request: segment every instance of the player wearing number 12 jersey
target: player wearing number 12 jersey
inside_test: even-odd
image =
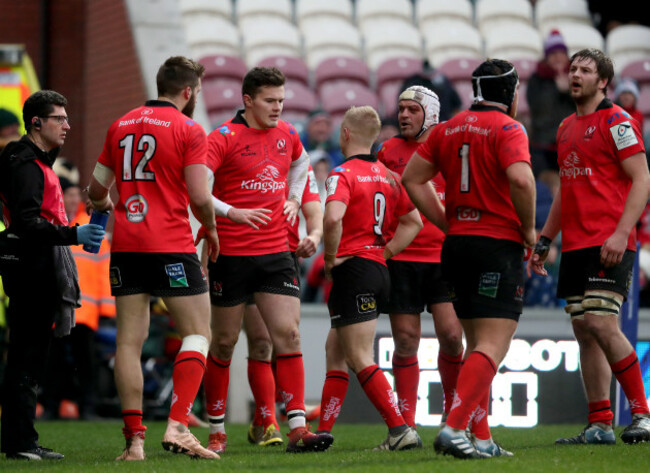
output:
[[[347,375],[348,365],[356,374],[366,394],[382,416],[389,429],[387,447],[390,451],[421,447],[421,441],[416,431],[407,425],[400,412],[389,384],[373,358],[373,345],[377,318],[389,290],[390,282],[385,260],[405,249],[422,227],[421,219],[400,184],[398,176],[391,172],[369,152],[382,124],[375,110],[367,107],[353,107],[346,112],[341,125],[340,147],[347,160],[332,170],[326,182],[327,196],[324,220],[325,273],[334,280],[328,303],[332,327],[326,345],[328,372],[336,371]],[[329,398],[325,387],[322,398]],[[387,242],[387,237],[394,231],[393,238]],[[326,412],[320,415],[331,415],[326,405]]]
[[[116,297],[117,319],[117,346],[115,362],[115,379],[123,411],[126,448],[118,460],[144,460],[144,427],[142,423],[142,401],[143,385],[140,363],[142,347],[148,335],[150,295],[162,297],[182,337],[182,345],[174,363],[172,403],[163,442],[165,449],[195,457],[215,459],[218,455],[202,447],[188,429],[189,414],[203,377],[210,338],[208,286],[194,247],[187,208],[189,202],[194,214],[205,227],[210,258],[217,259],[218,245],[214,212],[208,184],[209,171],[206,166],[207,141],[204,130],[191,117],[201,85],[204,68],[199,63],[183,57],[171,57],[161,66],[157,75],[158,99],[150,101],[119,119],[110,127],[89,188],[89,196],[96,210],[115,209],[115,220],[110,269],[111,291]],[[114,206],[108,192],[114,183],[121,199]]]
[[[523,245],[532,246],[534,242],[535,185],[530,163],[527,135],[521,124],[515,121],[518,97],[518,74],[508,61],[493,59],[482,63],[472,74],[475,103],[470,109],[435,127],[427,140],[410,160],[403,175],[403,183],[419,210],[447,232],[442,253],[443,277],[448,281],[455,296],[454,307],[463,327],[467,341],[465,360],[458,377],[456,395],[446,424],[435,439],[434,447],[437,452],[464,458],[479,458],[484,456],[509,455],[492,440],[487,420],[490,385],[498,367],[508,350],[523,304]],[[446,199],[444,208],[428,183],[439,171],[446,180]],[[475,443],[470,442],[465,431],[471,420]]]

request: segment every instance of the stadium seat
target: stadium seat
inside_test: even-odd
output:
[[[542,57],[543,53],[542,40],[540,35],[535,27],[519,22],[514,22],[502,28],[493,29],[485,38],[485,52],[487,57],[506,59],[510,61],[517,59],[527,59],[536,60]]]
[[[454,58],[446,61],[436,68],[438,72],[444,75],[452,82],[472,80],[471,79],[472,72],[481,64],[482,60],[471,58]]]
[[[474,11],[472,3],[468,0],[456,0],[452,2],[448,0],[417,0],[415,4],[415,16],[419,29],[423,32],[429,29],[435,30],[439,22],[456,21],[463,21],[473,26],[474,18]]]
[[[604,39],[601,34],[594,26],[586,24],[574,22],[558,22],[554,24],[553,29],[557,29],[561,33],[568,48],[569,56],[582,49],[589,48],[596,48],[604,51]],[[547,37],[551,30],[545,31],[539,30],[542,34],[543,39]]]
[[[385,61],[378,66],[375,73],[377,90],[380,90],[383,85],[387,83],[394,82],[402,83],[406,78],[418,73],[422,72],[423,66],[422,59],[418,58],[392,58]]]
[[[360,33],[354,25],[342,19],[323,18],[324,19],[310,21],[310,28],[303,32],[305,54],[307,66],[313,70],[322,61],[330,57],[341,57],[346,56],[360,58],[362,57],[362,45]]]
[[[351,106],[358,106],[369,105],[376,109],[378,108],[378,99],[374,92],[369,88],[357,83],[349,83],[335,85],[331,87],[324,88],[320,96],[320,100],[324,110],[328,112],[332,117],[334,121],[338,121]]]
[[[221,17],[229,21],[233,21],[233,8],[231,0],[178,0],[182,18],[185,25],[189,27],[194,20],[198,17],[204,16],[208,17],[213,16]]]
[[[361,30],[364,30],[367,25],[381,18],[394,19],[401,19],[412,24],[414,23],[413,18],[413,5],[410,0],[356,0],[356,16],[358,24]]]
[[[362,30],[364,38],[364,42],[366,61],[371,70],[375,70],[383,62],[388,59],[401,57],[422,58],[422,39],[418,30],[412,23],[399,19],[379,18],[371,22],[368,22]]]
[[[620,74],[621,77],[630,77],[636,80],[640,88],[644,88],[650,85],[650,57],[647,58],[630,62],[623,68]]]
[[[636,60],[645,59],[650,58],[650,27],[641,25],[633,25],[629,24],[619,26],[611,30],[605,39],[606,51],[613,60],[616,73],[618,75],[626,65]]]
[[[283,117],[290,116],[295,120],[305,120],[310,112],[318,107],[318,101],[316,95],[310,88],[301,82],[288,80],[285,84],[285,97],[283,111]]]
[[[191,26],[185,29],[187,42],[193,57],[203,57],[216,54],[221,54],[235,56],[240,56],[240,42],[238,29],[233,23],[225,19],[217,17],[201,17],[195,19]]]
[[[519,86],[518,102],[517,119],[525,123],[529,120],[530,116],[530,110],[526,99],[527,93],[527,85],[525,82],[521,82]]]
[[[296,0],[295,10],[296,22],[302,31],[309,26],[311,20],[330,19],[328,18],[342,19],[353,24],[353,5],[351,0]]]
[[[520,82],[527,82],[530,77],[535,71],[537,67],[538,61],[531,59],[527,59],[514,59],[511,61],[515,67],[517,71],[519,78]]]
[[[301,44],[300,35],[296,26],[291,22],[278,18],[271,18],[261,21],[248,21],[242,26],[240,22],[240,29],[243,42],[243,47],[247,64],[251,67],[257,64],[263,59],[268,57],[281,55],[296,56],[301,56]]]
[[[217,55],[203,56],[199,61],[205,68],[204,80],[212,79],[227,78],[235,79],[241,81],[247,72],[247,68],[245,63],[239,56]]]
[[[557,27],[556,25],[567,23],[583,24],[593,26],[587,0],[536,0],[534,7],[534,11],[538,29],[544,37],[551,30]]]
[[[467,57],[480,59],[483,58],[483,42],[480,34],[477,29],[463,21],[457,20],[449,21],[444,23],[440,23],[438,28],[434,31],[424,31],[425,54],[431,64],[436,68],[447,60],[454,58]]]
[[[368,87],[370,84],[370,74],[367,65],[362,59],[349,57],[327,58],[319,64],[314,71],[314,78],[316,90],[320,90],[325,85],[330,85],[339,82],[358,82],[363,85]]]
[[[454,86],[462,102],[461,109],[464,110],[470,107],[474,99],[474,95],[471,80],[466,81],[458,81],[454,82]]]
[[[493,31],[509,27],[515,23],[520,23],[527,26],[533,26],[533,9],[530,0],[481,0],[477,2],[475,11],[476,23],[481,34],[485,36]]]
[[[241,89],[241,81],[236,79],[215,79],[202,81],[202,93],[206,107],[206,110],[210,119],[210,123],[215,126],[224,121],[233,117],[236,110],[243,107]]]
[[[309,85],[309,71],[306,64],[301,57],[295,56],[271,56],[263,59],[256,65],[266,67],[275,67],[281,70],[287,79],[293,81],[299,81],[305,85]]]
[[[289,22],[293,22],[293,13],[291,0],[275,0],[271,1],[265,0],[237,0],[235,3],[235,15],[240,28],[247,23],[251,22],[256,25],[268,20],[280,19]]]
[[[382,117],[396,117],[398,110],[398,99],[399,95],[402,91],[402,81],[392,81],[384,83],[378,90],[378,97],[380,101],[380,107],[379,111]]]

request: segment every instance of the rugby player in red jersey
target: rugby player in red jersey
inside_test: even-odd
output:
[[[140,360],[143,345],[148,335],[150,299],[152,295],[163,298],[182,338],[182,345],[174,363],[172,404],[163,443],[165,449],[202,458],[220,458],[216,454],[202,447],[188,429],[188,417],[204,374],[210,338],[210,308],[207,282],[196,253],[187,208],[189,203],[195,216],[204,225],[210,257],[216,259],[219,247],[213,206],[208,183],[209,172],[206,166],[207,142],[203,128],[191,119],[204,69],[199,63],[183,57],[171,57],[161,66],[157,75],[158,99],[149,101],[114,122],[108,131],[103,151],[98,160],[89,189],[89,195],[95,210],[115,209],[115,218],[110,267],[111,291],[116,298],[117,320],[117,346],[114,371],[125,424],[126,448],[118,460],[144,460],[143,448],[145,427],[142,423],[142,404],[143,382]],[[108,192],[114,183],[119,193],[119,202],[114,207]]]
[[[287,452],[326,450],[333,441],[332,435],[311,433],[306,427],[304,401],[304,369],[300,344],[299,320],[300,316],[298,276],[287,243],[286,221],[293,223],[297,213],[306,181],[309,161],[294,127],[280,119],[284,97],[284,75],[276,68],[255,67],[246,74],[242,86],[244,109],[209,135],[208,162],[214,176],[213,192],[220,215],[230,215],[235,209],[265,209],[271,212],[258,228],[238,224],[229,218],[218,218],[221,253],[216,263],[209,263],[210,292],[212,307],[212,339],[204,386],[210,427],[210,449],[217,452],[225,451],[227,439],[223,422],[229,381],[229,366],[239,334],[246,304],[253,295],[272,340],[276,359],[276,379],[286,406],[290,430]]]
[[[409,246],[398,255],[387,261],[391,279],[391,289],[387,310],[390,315],[392,334],[395,345],[392,360],[393,373],[400,411],[408,425],[415,427],[416,406],[418,398],[419,373],[418,352],[421,333],[420,314],[426,309],[431,313],[439,343],[438,364],[444,398],[442,422],[444,422],[450,410],[462,361],[463,349],[461,327],[448,294],[447,285],[442,279],[439,259],[445,234],[423,217],[423,229]],[[411,86],[399,95],[398,109],[399,135],[384,142],[376,157],[390,169],[401,175],[410,158],[438,122],[440,103],[435,92],[421,86]],[[445,181],[439,173],[431,183],[444,204]]]
[[[258,308],[254,302],[246,306],[243,325],[248,344],[248,378],[255,402],[255,412],[253,421],[249,427],[248,436],[249,442],[262,446],[278,445],[284,443],[275,414],[276,384],[272,366],[273,344],[269,333]],[[322,237],[323,212],[313,170],[310,165],[307,180],[302,197],[301,209],[304,216],[307,233],[301,240],[299,234],[299,218],[292,224],[287,221],[288,243],[296,268],[296,274],[299,274],[298,258],[310,257],[316,252]]]
[[[518,76],[515,68],[507,61],[492,59],[484,62],[471,73],[475,102],[470,109],[458,114],[445,123],[437,125],[409,162],[403,174],[402,181],[412,200],[424,215],[447,233],[441,256],[443,275],[455,297],[454,307],[463,328],[467,343],[465,359],[457,380],[456,394],[445,426],[441,429],[434,442],[435,452],[449,454],[461,458],[482,458],[488,456],[512,456],[493,441],[487,421],[490,386],[499,365],[507,353],[521,313],[523,304],[523,249],[535,243],[534,217],[535,213],[535,183],[531,168],[528,139],[522,125],[515,120],[518,100]],[[429,182],[440,171],[446,182],[444,208]],[[466,435],[466,429],[471,420],[473,440]]]
[[[326,182],[327,196],[324,220],[324,238],[325,272],[334,281],[328,302],[332,328],[326,345],[328,375],[335,371],[347,374],[348,366],[354,371],[365,393],[382,416],[390,430],[384,449],[399,450],[421,447],[422,443],[416,431],[407,425],[399,410],[395,396],[384,374],[374,361],[373,348],[377,318],[385,302],[390,283],[386,260],[403,250],[413,239],[422,227],[422,222],[399,182],[399,178],[381,163],[371,153],[371,148],[380,131],[381,123],[376,111],[371,107],[353,107],[347,111],[342,121],[339,140],[341,149],[346,159],[340,166],[333,169]],[[329,397],[325,387],[322,402]],[[393,237],[387,242],[385,237],[394,233]]]
[[[544,264],[551,240],[562,231],[562,253],[557,295],[567,301],[565,310],[571,317],[573,330],[580,347],[581,369],[589,410],[587,427],[577,436],[557,439],[557,444],[616,443],[609,397],[612,371],[623,389],[629,403],[633,421],[620,435],[625,444],[650,441],[650,417],[639,363],[635,350],[620,329],[618,323],[619,310],[629,291],[636,249],[636,225],[647,203],[650,180],[643,141],[638,122],[607,98],[607,88],[614,75],[612,60],[601,51],[594,49],[584,49],[571,56],[569,73],[570,91],[576,105],[576,113],[566,118],[559,126],[557,136],[561,187],[554,200],[527,270],[545,276]]]

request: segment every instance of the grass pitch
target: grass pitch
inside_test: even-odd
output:
[[[183,455],[176,455],[163,450],[160,443],[165,426],[164,422],[149,422],[145,447],[147,458],[145,462],[115,462],[114,458],[120,454],[124,446],[120,421],[84,422],[63,422],[42,422],[37,425],[42,444],[67,455],[64,461],[32,462],[0,459],[0,472],[27,471],[52,472],[135,472],[177,473],[188,472],[245,472],[268,473],[283,472],[364,473],[499,472],[527,473],[532,472],[554,473],[567,472],[611,473],[647,471],[650,457],[650,444],[626,445],[618,439],[616,446],[555,446],[554,441],[557,437],[577,434],[584,427],[576,425],[546,426],[529,429],[493,428],[493,437],[506,448],[516,453],[514,458],[497,458],[481,460],[458,460],[452,457],[436,455],[432,447],[437,428],[420,427],[418,431],[424,443],[424,449],[400,452],[373,452],[372,448],[380,443],[386,436],[386,427],[378,424],[339,424],[334,429],[335,443],[326,453],[286,454],[283,447],[259,447],[249,444],[246,439],[247,426],[228,424],[228,450],[219,461],[193,460]],[[193,432],[205,446],[208,435],[206,428],[192,428]],[[289,430],[282,426],[283,434]]]

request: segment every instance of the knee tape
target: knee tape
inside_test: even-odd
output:
[[[204,336],[200,335],[190,335],[183,338],[181,347],[179,352],[190,351],[195,351],[200,353],[206,358],[208,353],[209,347],[209,342]]]
[[[612,292],[594,291],[586,293],[582,303],[583,308],[586,313],[605,316],[613,315],[618,317],[623,300],[621,296],[610,293]]]
[[[565,312],[573,318],[577,318],[582,319],[584,318],[584,310],[582,306],[582,302],[583,300],[582,296],[574,296],[572,297],[567,297],[566,300],[567,304],[564,308]]]

